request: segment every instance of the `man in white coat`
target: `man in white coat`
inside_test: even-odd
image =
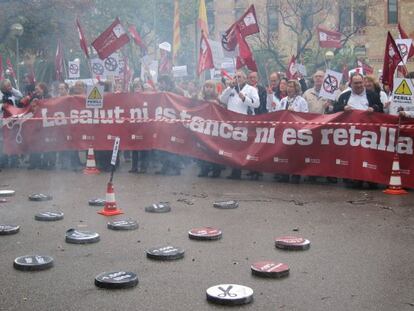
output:
[[[219,99],[222,104],[226,105],[228,110],[241,114],[246,115],[253,114],[254,109],[260,107],[260,102],[258,92],[256,88],[247,84],[246,82],[247,78],[245,73],[242,71],[237,71],[234,79],[230,82],[228,87],[224,90]],[[233,169],[231,175],[227,177],[230,179],[241,179],[241,169]]]

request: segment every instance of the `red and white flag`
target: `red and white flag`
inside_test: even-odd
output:
[[[56,81],[63,81],[64,79],[64,68],[63,63],[64,59],[62,46],[60,40],[58,40],[57,48],[55,58],[55,77]]]
[[[374,72],[374,68],[367,64],[363,61],[359,60],[357,60],[357,66],[362,68],[365,75],[372,75]]]
[[[206,36],[204,32],[202,30],[201,34],[200,47],[198,64],[197,73],[199,75],[206,70],[214,68],[213,56],[212,53],[210,45]]]
[[[410,39],[410,38],[406,32],[404,30],[400,24],[398,24],[398,28],[400,37],[402,39]],[[414,46],[412,43],[408,54],[408,59],[410,59],[413,55],[414,57]]]
[[[250,35],[255,34],[260,32],[259,26],[257,21],[255,9],[254,5],[251,5],[247,11],[233,24],[230,27],[222,36],[222,45],[225,50],[230,51],[234,51],[238,43],[237,32],[241,33],[242,39]]]
[[[286,77],[290,80],[291,79],[296,79],[297,77],[296,59],[295,55],[292,55],[292,56],[289,62],[286,73]]]
[[[109,56],[129,42],[130,40],[124,28],[120,22],[120,21],[117,17],[114,22],[97,38],[95,40],[92,44],[99,56],[99,58],[103,60]]]
[[[340,32],[329,30],[323,29],[325,28],[317,27],[319,43],[320,47],[325,48],[340,48],[342,47],[341,38],[342,34]]]
[[[251,50],[248,44],[244,38],[241,33],[237,27],[236,31],[237,45],[238,54],[236,62],[236,69],[239,69],[245,66],[250,70],[256,72],[258,71],[257,65],[253,57],[252,51]]]
[[[76,22],[77,28],[79,36],[80,44],[81,49],[82,49],[85,54],[87,58],[89,58],[89,54],[87,41],[84,35],[83,29],[82,29],[78,18],[77,17]]]
[[[383,69],[382,83],[389,86],[393,90],[393,79],[394,73],[400,62],[402,62],[402,58],[399,52],[399,50],[390,32],[388,32],[385,50]]]
[[[147,47],[143,41],[141,37],[137,31],[135,27],[136,26],[131,25],[128,29],[130,34],[134,41],[136,45],[138,45],[142,50],[143,54],[147,54]]]

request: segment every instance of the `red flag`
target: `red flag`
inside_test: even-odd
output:
[[[171,54],[167,51],[160,49],[160,54],[159,69],[159,73],[160,75],[165,74],[170,74],[172,69],[172,61],[170,55]]]
[[[367,64],[363,61],[359,60],[357,60],[357,66],[363,68],[363,70],[364,74],[368,75],[372,75],[374,72],[374,68]]]
[[[58,81],[63,81],[64,79],[64,73],[63,62],[64,60],[62,47],[61,42],[59,39],[57,46],[57,48],[55,58],[55,79]]]
[[[10,58],[7,58],[6,62],[7,66],[7,70],[9,70],[10,74],[13,78],[15,81],[16,79],[16,74],[13,68],[13,66],[11,62]]]
[[[222,77],[226,77],[231,80],[233,79],[225,69],[222,69],[221,68],[220,73]]]
[[[5,78],[3,64],[2,60],[2,56],[0,54],[0,80],[6,79]]]
[[[394,73],[399,64],[402,60],[401,56],[394,40],[389,32],[388,32],[386,44],[385,49],[384,61],[382,83],[389,86],[392,91],[393,88],[393,79]]]
[[[342,34],[340,32],[328,30],[318,27],[317,29],[318,33],[319,45],[323,48],[340,48],[342,47],[341,38]]]
[[[405,32],[400,24],[398,24],[398,28],[401,39],[410,39],[410,38],[406,32]],[[412,44],[409,51],[408,58],[409,60],[413,55],[414,57],[414,45]]]
[[[197,73],[199,75],[206,70],[214,68],[213,58],[211,48],[208,41],[206,36],[202,30],[201,34],[200,47],[198,64]]]
[[[97,38],[95,40],[92,44],[99,56],[99,58],[103,60],[119,49],[130,41],[130,40],[124,28],[120,22],[120,21],[117,17],[114,22]]]
[[[234,51],[238,43],[237,36],[237,30],[244,39],[247,36],[260,32],[259,26],[257,22],[256,14],[254,5],[251,5],[247,11],[233,24],[230,27],[222,36],[222,45],[225,50],[230,51]]]
[[[245,66],[250,70],[253,71],[257,72],[258,71],[256,63],[253,58],[253,55],[250,48],[240,31],[238,31],[238,26],[236,29],[236,34],[238,50],[238,55],[236,63],[236,69],[239,69]]]
[[[77,28],[79,36],[80,44],[81,49],[82,49],[88,59],[89,57],[88,45],[82,29],[78,18],[77,17],[76,22]]]
[[[128,29],[136,45],[138,45],[142,50],[145,55],[147,52],[147,47],[143,41],[141,37],[137,31],[135,27],[136,26],[131,25]]]
[[[297,74],[296,63],[296,59],[295,55],[292,55],[291,59],[290,59],[286,73],[286,77],[289,79],[296,79]]]

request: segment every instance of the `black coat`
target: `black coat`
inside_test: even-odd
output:
[[[383,109],[383,105],[378,94],[374,92],[370,91],[366,91],[366,94],[368,102],[369,107],[373,108],[375,112],[384,112]],[[351,96],[351,90],[348,91],[340,95],[337,102],[335,102],[333,109],[334,112],[337,112],[344,111],[344,108],[347,104]]]
[[[267,103],[267,91],[265,87],[261,85],[257,85],[257,87],[259,98],[260,103],[259,107],[254,109],[256,115],[267,113],[267,107],[266,109]]]

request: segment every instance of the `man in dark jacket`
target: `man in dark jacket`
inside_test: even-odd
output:
[[[345,92],[340,95],[337,102],[334,105],[334,112],[353,110],[363,110],[373,112],[383,112],[383,106],[380,99],[379,95],[375,92],[367,91],[364,86],[364,79],[362,75],[357,73],[350,77],[350,86],[351,90]],[[355,180],[344,179],[346,186],[354,188],[362,188],[363,184],[363,181]],[[368,183],[370,189],[374,189],[378,188],[376,183]]]
[[[362,75],[358,73],[355,74],[350,77],[350,84],[351,90],[345,92],[340,95],[337,102],[334,105],[334,112],[344,111],[351,110],[363,110],[368,111],[383,112],[383,106],[379,97],[378,94],[366,90],[364,86],[364,79]]]

